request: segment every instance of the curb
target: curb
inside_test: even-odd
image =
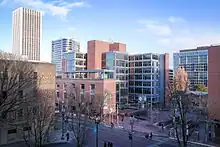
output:
[[[187,142],[192,144],[199,145],[207,147],[217,147],[212,145],[211,145],[198,142],[188,141]],[[170,137],[168,138],[172,140],[178,140],[176,138]]]

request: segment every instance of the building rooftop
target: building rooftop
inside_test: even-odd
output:
[[[193,51],[206,50],[208,50],[208,48],[213,47],[220,47],[220,46],[218,43],[217,45],[203,46],[198,47],[194,49],[186,49],[180,50],[180,52],[184,52]]]
[[[106,72],[104,73],[111,72],[116,72],[114,70],[102,69],[92,69],[90,70],[82,70],[71,72],[69,73],[101,73]],[[67,71],[66,73],[68,73]]]
[[[41,63],[48,64],[52,64],[52,63],[45,61],[32,60],[23,60],[25,61],[35,63]]]

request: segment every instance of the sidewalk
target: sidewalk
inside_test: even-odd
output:
[[[149,133],[152,132],[153,134],[154,135],[164,137],[168,137],[168,136],[165,129],[164,129],[163,133],[160,128],[161,127],[158,127],[154,125],[147,121],[144,121],[139,120],[135,121],[135,122],[133,126],[133,130],[139,132],[145,133]],[[122,124],[122,125],[125,130],[131,130],[131,127],[129,118],[125,118]]]
[[[71,143],[74,139],[73,135],[74,136],[73,132],[69,132],[69,141],[66,141],[66,131],[64,134],[64,140],[61,139],[62,134],[62,130],[59,130],[55,131],[50,135],[48,143]]]

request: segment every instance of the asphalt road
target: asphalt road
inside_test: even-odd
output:
[[[99,127],[98,133],[99,135],[99,146],[102,147],[104,146],[104,142],[106,141],[112,142],[114,145],[114,147],[131,147],[131,142],[129,139],[129,131],[127,130],[116,128],[111,128],[100,124]],[[133,136],[132,141],[132,147],[146,147],[150,145],[154,144],[158,142],[158,138],[156,139],[156,137],[151,140],[145,138],[145,133],[134,132],[132,136]],[[87,126],[89,129],[88,134],[87,138],[88,138],[87,142],[87,146],[90,147],[95,147],[95,139],[96,137],[95,126],[94,124],[90,124]],[[70,143],[74,144],[75,140]],[[154,140],[155,138],[156,140]],[[167,138],[166,139],[167,141]]]

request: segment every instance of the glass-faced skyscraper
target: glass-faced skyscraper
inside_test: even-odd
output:
[[[72,72],[76,70],[84,70],[86,67],[86,54],[80,52],[80,43],[77,41],[73,39],[69,38],[65,38],[53,41],[52,42],[52,63],[56,65],[56,75],[58,76],[62,74],[62,72]]]
[[[195,49],[182,50],[181,49],[179,53],[174,53],[173,56],[174,74],[175,74],[179,66],[183,66],[184,67],[186,72],[187,72],[190,84],[190,89],[193,89],[195,85],[200,84],[207,86],[208,80],[208,48],[210,47],[199,47]]]
[[[116,85],[116,101],[119,106],[121,106],[128,103],[128,79],[129,70],[128,57],[128,53],[124,52],[110,51],[112,52],[107,52],[103,54],[103,61],[102,61],[104,70],[105,69],[113,70],[115,71]]]
[[[42,15],[40,11],[37,11],[21,7],[13,11],[12,21],[13,45],[12,49],[14,54],[20,55],[25,58],[31,60],[40,60],[40,48],[41,44],[42,28]]]

